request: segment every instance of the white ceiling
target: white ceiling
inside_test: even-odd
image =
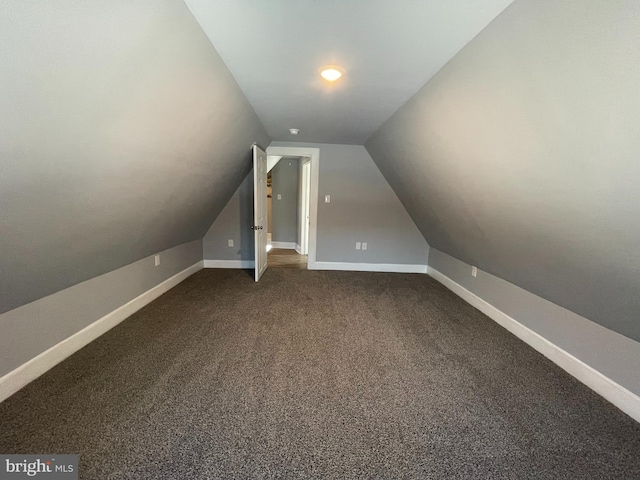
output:
[[[361,144],[465,45],[514,0],[201,0],[185,0],[187,4],[243,90],[272,139],[309,142]],[[346,70],[346,75],[334,85],[329,85],[318,76],[318,69],[325,64],[338,64]],[[293,127],[301,129],[298,136],[291,135],[288,130]]]

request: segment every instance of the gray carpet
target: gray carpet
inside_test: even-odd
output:
[[[81,479],[296,478],[496,478],[575,479],[640,478],[640,429],[639,425],[426,275],[335,272],[270,269],[257,285],[245,271],[205,270],[197,273],[0,405],[0,453],[80,453]]]

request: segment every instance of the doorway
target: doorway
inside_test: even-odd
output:
[[[277,156],[268,155],[268,164],[269,168],[267,186],[268,222],[268,238],[267,255],[269,267],[306,269],[308,261],[310,202],[309,196],[310,192],[311,157],[287,156],[289,155]]]
[[[267,148],[267,156],[294,157],[309,159],[304,161],[301,166],[303,170],[304,163],[309,163],[309,185],[307,198],[308,208],[308,222],[306,223],[308,232],[306,236],[307,240],[307,268],[311,270],[316,269],[317,218],[318,200],[318,186],[320,154],[320,148],[286,146],[271,146]],[[277,196],[272,200],[274,204],[278,201]],[[272,244],[272,250],[276,247]]]

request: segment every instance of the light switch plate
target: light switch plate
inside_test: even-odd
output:
[[[330,195],[325,195],[325,203],[330,203]]]

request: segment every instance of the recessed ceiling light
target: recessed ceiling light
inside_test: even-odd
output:
[[[289,130],[291,134],[296,135],[298,135],[300,131],[299,129],[295,128],[290,128]]]
[[[320,75],[325,79],[330,82],[336,81],[345,73],[344,69],[338,66],[332,65],[323,67],[320,71]]]

